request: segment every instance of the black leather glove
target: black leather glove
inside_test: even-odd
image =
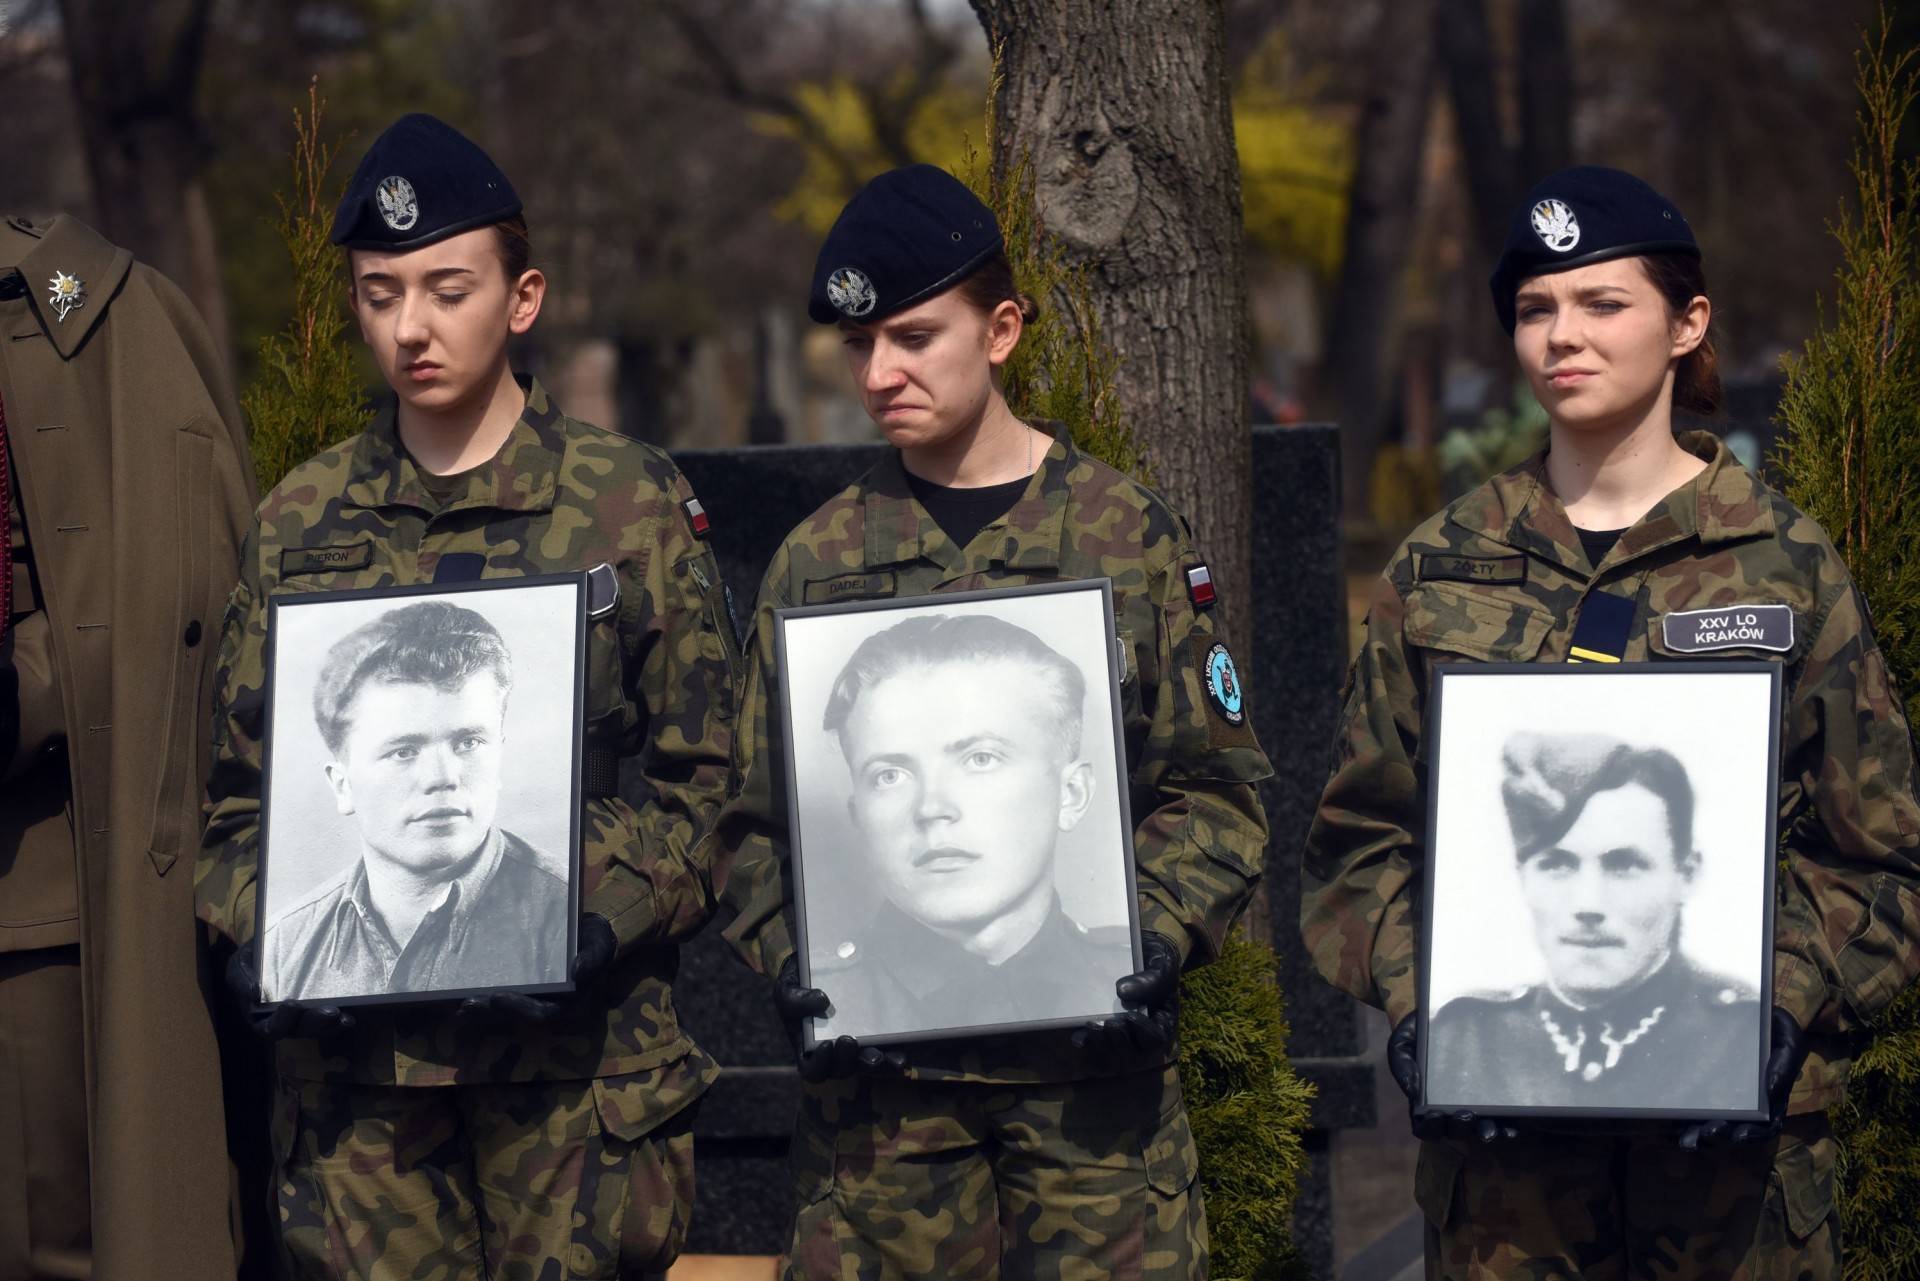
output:
[[[1142,934],[1143,969],[1116,980],[1115,990],[1124,1007],[1120,1013],[1090,1022],[1073,1033],[1072,1040],[1076,1048],[1114,1055],[1165,1050],[1174,1043],[1177,1031],[1180,961],[1177,946],[1163,935],[1149,931]]]
[[[864,1072],[878,1075],[902,1073],[908,1064],[902,1052],[861,1045],[856,1038],[844,1035],[803,1050],[804,1019],[826,1016],[831,1006],[828,996],[818,988],[804,987],[799,983],[797,958],[791,957],[782,965],[773,990],[774,1005],[795,1055],[801,1077],[810,1084]]]
[[[1769,1116],[1765,1122],[1732,1122],[1721,1120],[1689,1125],[1678,1136],[1678,1145],[1689,1152],[1724,1142],[1739,1143],[1763,1142],[1776,1137],[1782,1130],[1792,1089],[1806,1058],[1809,1048],[1804,1031],[1789,1013],[1777,1006],[1771,1010],[1771,1040],[1764,1078]]]
[[[611,962],[617,949],[617,940],[609,923],[598,914],[586,913],[580,918],[571,975],[575,988],[572,993],[551,996],[524,992],[499,992],[463,999],[456,1012],[462,1018],[487,1017],[533,1023],[552,1022],[564,1015],[583,992],[594,983]]]
[[[225,981],[229,995],[256,1034],[271,1042],[291,1037],[316,1038],[347,1031],[356,1026],[352,1014],[331,1003],[282,1002],[264,1011],[254,1009],[260,998],[260,987],[248,947],[236,947],[226,964]]]
[[[571,976],[577,992],[595,984],[614,959],[617,949],[617,939],[609,921],[595,913],[584,913],[580,919],[577,934],[576,954],[571,969]]]
[[[1420,1015],[1416,1012],[1405,1016],[1390,1034],[1386,1051],[1388,1068],[1396,1084],[1408,1099],[1410,1125],[1414,1134],[1423,1139],[1474,1139],[1487,1144],[1519,1137],[1523,1130],[1513,1119],[1481,1116],[1468,1109],[1440,1110],[1423,1107],[1420,1103],[1422,1084],[1418,1054]]]
[[[1422,1084],[1419,1066],[1418,1049],[1420,1018],[1416,1011],[1404,1017],[1390,1034],[1386,1049],[1387,1064],[1392,1077],[1411,1105],[1418,1106]]]

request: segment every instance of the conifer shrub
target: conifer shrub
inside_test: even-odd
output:
[[[1884,13],[1879,31],[1857,58],[1861,133],[1851,164],[1858,199],[1831,226],[1843,254],[1831,314],[1823,304],[1816,329],[1801,352],[1783,360],[1786,381],[1778,417],[1782,442],[1775,459],[1789,499],[1824,526],[1870,605],[1873,627],[1911,722],[1920,717],[1920,515],[1920,221],[1920,167],[1898,159],[1897,142],[1917,89],[1914,53],[1889,53]],[[1846,1103],[1831,1114],[1840,1143],[1838,1194],[1848,1281],[1908,1281],[1920,1272],[1920,1121],[1920,989],[1910,989],[1880,1016],[1871,1045],[1856,1060]]]
[[[1224,1281],[1291,1281],[1308,1275],[1292,1244],[1290,1227],[1295,1194],[1308,1162],[1302,1138],[1309,1125],[1313,1087],[1294,1073],[1286,1050],[1288,1032],[1272,949],[1250,941],[1237,929],[1217,960],[1185,976],[1182,987],[1180,1070],[1195,1139],[1201,1156],[1200,1179],[1210,1231],[1211,1275]]]
[[[1293,1281],[1307,1274],[1292,1245],[1290,1227],[1295,1194],[1308,1160],[1303,1146],[1314,1088],[1295,1074],[1287,1054],[1287,1028],[1274,951],[1235,931],[1214,963],[1184,975],[1181,990],[1179,1066],[1196,1145],[1210,1238],[1211,1274],[1219,1281]],[[1036,201],[1031,156],[1008,156],[996,177],[969,146],[966,181],[994,212],[1002,229],[1015,282],[1041,305],[1040,319],[1028,328],[1003,373],[1003,390],[1014,413],[1029,422],[1049,418],[1066,423],[1078,448],[1143,481],[1151,481],[1150,461],[1127,420],[1113,383],[1119,362],[1100,329],[1085,268],[1070,264],[1044,231]],[[996,50],[987,111],[987,155],[993,155],[994,99],[1002,82]]]
[[[295,109],[291,190],[275,194],[279,212],[275,224],[293,265],[294,307],[284,329],[261,340],[257,373],[240,395],[250,428],[251,453],[262,492],[271,488],[294,466],[364,429],[372,415],[354,349],[346,339],[347,321],[341,301],[346,287],[341,253],[329,240],[332,209],[343,189],[328,184],[338,147],[323,143],[320,129],[326,101],[318,94],[317,78],[310,83],[308,110]]]

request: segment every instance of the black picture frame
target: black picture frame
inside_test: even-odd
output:
[[[257,884],[258,922],[252,949],[264,996],[254,1008],[265,1011],[285,1001],[361,1006],[448,1002],[501,992],[562,993],[574,990],[570,973],[578,945],[589,576],[577,572],[350,590],[281,592],[269,598],[265,646],[264,717]],[[279,992],[270,960],[274,926],[274,838],[276,771],[292,768],[283,738],[293,731],[293,721],[314,719],[310,698],[317,677],[291,681],[282,669],[289,660],[289,620],[345,610],[362,616],[377,602],[394,601],[394,608],[419,600],[450,598],[485,615],[484,604],[509,596],[536,592],[547,598],[521,609],[553,629],[530,656],[515,652],[515,693],[520,693],[521,658],[530,657],[545,665],[565,659],[570,669],[558,681],[548,674],[541,683],[561,687],[559,704],[537,703],[530,714],[562,717],[551,733],[565,735],[564,782],[553,780],[543,803],[564,812],[565,848],[561,864],[565,871],[564,941],[558,953],[547,958],[560,977],[539,981],[475,984],[402,991],[373,991],[315,996],[296,991]],[[309,695],[306,706],[280,706],[291,685],[294,697]],[[333,641],[353,629],[333,629]],[[557,828],[558,819],[548,814],[548,825]]]
[[[1082,726],[1081,751],[1111,753],[1107,776],[1115,781],[1110,811],[1118,823],[1112,877],[1123,890],[1126,916],[1124,946],[1113,949],[1119,964],[1082,1006],[1053,1017],[924,1022],[918,1026],[876,1030],[864,1027],[858,1034],[862,1043],[878,1044],[931,1041],[1078,1026],[1121,1010],[1112,981],[1141,968],[1142,958],[1122,692],[1128,659],[1121,652],[1114,616],[1111,580],[1095,578],[899,598],[874,599],[779,609],[775,614],[774,648],[783,732],[790,857],[796,907],[796,951],[801,982],[833,993],[833,982],[817,973],[811,945],[816,941],[813,909],[832,889],[824,866],[809,867],[802,771],[797,763],[794,674],[796,647],[808,643],[799,633],[821,620],[873,616],[872,635],[905,618],[951,613],[955,606],[1010,622],[1033,602],[1070,593],[1097,597],[1099,636],[1079,636],[1075,648],[1098,656],[1103,668],[1097,679],[1082,666],[1090,702],[1095,688],[1105,693],[1096,703],[1108,710],[1107,732],[1101,735],[1091,720]],[[807,1020],[802,1043],[812,1048],[821,1032],[815,1025],[840,1016],[837,1009],[825,1020]],[[848,766],[837,760],[833,768],[845,773]],[[852,812],[850,780],[846,806]]]
[[[1448,663],[1435,666],[1428,706],[1426,823],[1419,950],[1421,1107],[1432,1112],[1599,1121],[1765,1121],[1770,1024],[1782,680],[1781,664],[1763,659],[1604,664]],[[1550,948],[1589,983],[1659,937],[1628,912],[1565,912],[1569,903],[1599,909],[1620,901],[1572,897],[1595,891],[1545,876],[1632,874],[1631,822],[1597,818],[1588,830],[1605,832],[1598,844],[1573,828],[1595,798],[1636,783],[1664,809],[1674,864],[1688,888],[1675,905],[1655,971],[1622,984],[1619,995],[1556,980]],[[1453,965],[1452,987],[1475,940],[1498,939],[1497,914],[1452,906],[1497,882],[1474,862],[1492,859],[1474,838],[1476,823],[1497,829],[1518,883],[1534,868],[1534,932],[1545,975],[1521,990],[1438,999],[1435,982]],[[1687,903],[1709,855],[1677,849],[1674,795],[1683,795],[1696,852],[1705,838],[1696,824],[1710,790],[1715,813],[1739,815],[1737,849],[1716,849],[1716,873],[1739,890],[1716,904],[1750,900],[1759,921],[1707,912],[1699,920],[1756,941],[1748,968],[1724,983],[1725,971],[1708,972],[1689,949]],[[1483,748],[1499,735],[1505,717],[1520,728],[1498,761],[1495,812],[1488,817]],[[1588,855],[1562,848],[1601,849],[1618,832],[1622,846]],[[1563,887],[1560,900],[1540,897],[1549,883]],[[1642,768],[1655,782],[1619,778]],[[1560,932],[1540,943],[1543,920]]]

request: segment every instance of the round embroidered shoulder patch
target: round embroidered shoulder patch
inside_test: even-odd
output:
[[[1231,724],[1238,726],[1245,720],[1243,691],[1234,661],[1224,644],[1215,642],[1207,653],[1204,676],[1207,693],[1216,713]]]

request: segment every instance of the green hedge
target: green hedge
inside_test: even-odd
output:
[[[1291,1281],[1308,1275],[1291,1241],[1291,1214],[1298,1185],[1308,1163],[1302,1138],[1309,1123],[1313,1087],[1295,1074],[1287,1054],[1288,1029],[1275,976],[1276,954],[1236,932],[1221,956],[1211,965],[1187,974],[1182,987],[1180,1068],[1193,1131],[1202,1158],[1200,1173],[1211,1237],[1211,1274],[1219,1281]]]
[[[261,340],[257,373],[242,393],[256,474],[263,494],[296,465],[364,429],[372,416],[352,345],[346,339],[343,256],[329,240],[332,206],[340,193],[328,184],[337,149],[321,143],[320,126],[325,104],[314,81],[311,85],[307,112],[294,111],[294,143],[291,191],[275,196],[280,210],[275,223],[294,268],[294,309],[284,329]]]
[[[1831,312],[1825,310],[1802,352],[1783,361],[1787,381],[1778,418],[1783,443],[1775,459],[1788,497],[1827,529],[1871,607],[1874,629],[1911,721],[1920,720],[1920,530],[1920,251],[1920,170],[1898,159],[1898,138],[1916,92],[1913,54],[1889,55],[1884,22],[1858,58],[1861,136],[1851,166],[1859,197],[1832,225],[1843,256]],[[1847,1102],[1832,1114],[1841,1149],[1838,1186],[1848,1281],[1911,1281],[1920,1271],[1920,1060],[1920,990],[1910,989],[1880,1016],[1871,1045],[1856,1062]]]

